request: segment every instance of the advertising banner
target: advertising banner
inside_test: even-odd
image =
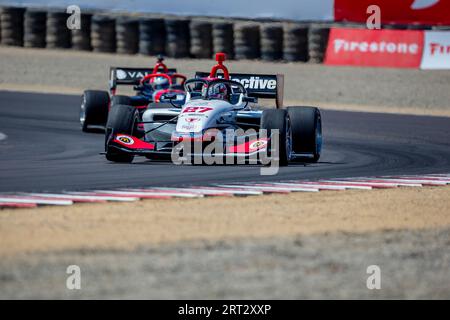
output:
[[[421,65],[421,69],[450,69],[450,31],[426,31],[425,34],[425,40],[423,57]]]
[[[326,65],[348,65],[378,67],[413,68],[419,68],[421,64],[424,40],[424,36],[422,31],[397,30],[377,30],[357,29],[331,28],[325,61]]]

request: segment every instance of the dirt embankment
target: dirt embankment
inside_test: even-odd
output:
[[[450,187],[440,188],[403,188],[395,190],[385,190],[306,193],[294,193],[287,195],[274,195],[255,197],[227,197],[200,199],[154,200],[118,204],[78,205],[66,208],[56,207],[45,207],[32,210],[2,210],[0,216],[0,256],[13,255],[36,251],[60,251],[84,248],[91,249],[121,249],[132,250],[139,246],[201,240],[216,241],[232,239],[279,237],[328,233],[333,232],[370,232],[388,229],[420,229],[450,227]]]

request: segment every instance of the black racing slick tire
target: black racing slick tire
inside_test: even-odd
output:
[[[83,132],[92,132],[91,126],[105,126],[107,120],[108,114],[109,96],[108,92],[104,91],[91,90],[87,90],[83,92],[82,100],[80,110],[80,124]]]
[[[287,166],[290,160],[292,147],[292,136],[291,132],[289,115],[286,109],[268,109],[263,111],[260,122],[260,129],[264,129],[267,130],[267,137],[272,137],[267,147],[268,151],[268,156],[273,157],[271,154],[273,146],[275,152],[278,152],[279,157],[279,166]],[[272,144],[275,137],[278,137],[277,142],[278,146],[277,148]],[[274,130],[279,130],[277,134]]]
[[[139,115],[138,110],[131,106],[125,105],[113,105],[109,113],[106,128],[106,135],[105,139],[106,143],[106,159],[113,162],[129,163],[133,161],[134,155],[123,152],[121,152],[117,149],[109,147],[109,141],[112,134],[119,134],[119,133],[133,136],[133,135],[136,130],[137,121],[139,120]]]
[[[288,107],[287,110],[290,116],[293,141],[293,151],[296,155],[296,160],[300,160],[306,162],[316,162],[320,159],[322,144],[322,128],[321,115],[319,109],[315,107]]]
[[[111,102],[111,106],[118,105],[132,105],[132,103],[130,97],[122,95],[116,95],[112,97]]]

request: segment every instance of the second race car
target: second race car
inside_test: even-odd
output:
[[[139,110],[144,111],[151,102],[155,103],[164,102],[166,94],[175,94],[176,98],[173,103],[181,105],[185,100],[185,94],[183,85],[186,79],[184,75],[178,74],[175,69],[170,69],[164,64],[162,56],[158,56],[157,62],[153,68],[137,68],[111,67],[110,71],[109,92],[97,90],[87,90],[83,92],[80,110],[80,122],[82,131],[86,132],[95,131],[99,129],[104,129],[111,107],[118,104],[131,106]],[[117,85],[125,85],[132,86],[135,91],[135,96],[117,95]]]

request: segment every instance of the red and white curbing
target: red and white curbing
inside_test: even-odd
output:
[[[77,203],[133,202],[143,199],[197,198],[212,196],[252,196],[273,193],[285,194],[293,192],[343,191],[352,189],[359,190],[386,189],[402,187],[443,186],[450,184],[450,174],[429,174],[426,175],[390,176],[376,177],[367,177],[336,179],[323,179],[314,181],[294,180],[279,182],[256,182],[237,184],[218,184],[210,186],[198,186],[171,188],[165,187],[137,188],[125,188],[110,190],[100,190],[79,192],[0,194],[0,208],[34,208],[41,205],[68,206]]]

